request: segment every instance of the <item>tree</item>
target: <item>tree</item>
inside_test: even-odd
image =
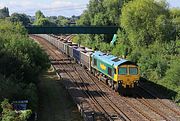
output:
[[[38,20],[42,18],[45,18],[44,14],[39,10],[35,13],[35,17],[37,21]]]
[[[56,26],[56,24],[51,22],[46,18],[41,18],[37,20],[36,20],[34,24],[35,25],[39,26],[43,26],[48,27],[48,26],[53,27],[51,26]]]
[[[30,25],[30,20],[26,14],[13,13],[10,17],[11,18],[9,18],[11,22],[21,22],[22,24],[22,25],[26,26]]]
[[[90,19],[90,18],[89,14],[87,10],[85,10],[81,16],[79,20],[77,20],[77,24],[80,25],[89,26],[91,24]]]
[[[1,104],[2,110],[3,108],[2,117],[2,121],[27,121],[27,120],[30,116],[32,114],[31,110],[20,111],[18,112],[14,111],[12,106],[6,98]]]
[[[176,39],[179,40],[180,40],[180,9],[178,8],[174,8],[170,10],[172,22],[173,22],[174,26],[176,26]]]
[[[10,38],[8,39],[12,39],[11,36],[12,33],[12,36],[16,36],[14,34],[15,32],[17,36],[20,35],[27,35],[27,32],[23,25],[19,23],[13,23],[7,20],[0,20],[0,26],[1,24],[0,29],[0,34],[2,34],[4,36],[8,35],[6,36]]]
[[[40,10],[36,12],[35,15],[36,21],[35,19],[34,25],[41,26],[47,26],[45,27],[50,26],[55,26],[57,25],[49,20],[48,19],[47,17],[46,19],[44,15]]]
[[[44,70],[46,70],[49,66],[49,60],[47,54],[41,49],[37,43],[30,39],[28,37],[24,27],[21,24],[17,23],[13,23],[9,21],[5,20],[0,20],[0,74],[0,100],[1,102],[3,98],[7,98],[11,100],[24,99],[25,99],[29,100],[30,107],[33,111],[34,110],[36,109],[37,101],[37,91],[36,86],[39,74]]]
[[[120,19],[120,22],[123,29],[124,29],[128,36],[128,38],[133,46],[147,46],[155,41],[168,41],[172,39],[174,39],[173,33],[174,29],[172,26],[172,24],[169,19],[169,13],[167,5],[163,2],[157,2],[154,0],[134,0],[132,1],[131,1],[123,7],[122,11],[122,15]]]
[[[2,8],[4,9],[0,9],[0,18],[4,18],[9,17],[9,9],[6,7]]]
[[[121,14],[121,9],[123,4],[123,0],[104,0],[103,3],[104,8],[106,11],[105,10],[105,14],[107,17],[107,25],[117,25],[118,27],[119,23],[119,18]]]
[[[67,18],[63,16],[59,16],[57,20],[56,19],[56,24],[59,26],[68,26],[69,22],[68,18]]]
[[[57,16],[49,16],[51,17],[47,17],[49,21],[55,23],[57,19]]]
[[[90,0],[88,5],[88,9],[84,11],[80,18],[77,22],[78,25],[84,25],[88,26],[92,25],[97,26],[120,26],[119,19],[121,15],[121,11],[123,4],[124,4],[130,1],[131,0]],[[101,39],[101,41],[104,41],[109,44],[112,39],[113,35],[79,35],[84,37],[78,37],[81,38],[85,37],[87,39],[88,39],[86,43],[89,43],[88,47],[92,43],[97,43],[97,45],[96,44],[92,44],[92,47],[96,46],[100,46],[99,40],[97,39]],[[102,49],[105,50],[107,49]]]

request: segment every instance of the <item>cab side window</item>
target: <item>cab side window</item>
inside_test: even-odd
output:
[[[111,77],[112,75],[112,69],[108,67],[108,73]]]
[[[96,66],[97,66],[97,59],[94,58],[93,65]]]

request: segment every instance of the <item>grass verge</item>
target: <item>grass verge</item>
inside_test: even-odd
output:
[[[58,80],[58,78],[56,74],[52,68],[47,71],[48,72],[43,73],[41,77],[40,78],[40,83],[38,84],[39,92],[39,106],[38,117],[38,121],[82,121],[82,119],[79,112],[78,112],[77,108],[68,92],[65,88],[61,82],[61,80]]]

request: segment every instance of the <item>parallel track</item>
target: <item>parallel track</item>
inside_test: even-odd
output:
[[[90,105],[94,105],[92,107],[95,111],[96,112],[98,111],[103,113],[107,120],[114,121],[114,120],[121,121],[121,120],[124,121],[128,121],[127,119],[129,118],[123,119],[121,116],[121,119],[118,119],[118,117],[113,117],[113,115],[111,114],[118,115],[118,114],[110,105],[110,103],[108,107],[106,107],[108,103],[107,102],[101,103],[103,102],[103,98],[99,99],[98,100],[96,96],[94,96],[94,95],[86,85],[83,86],[78,84],[79,83],[75,83],[79,80],[76,77],[77,75],[82,82],[82,84],[84,84],[83,82],[84,78],[83,80],[78,74],[79,73],[75,71],[74,75],[70,72],[73,72],[73,68],[68,65],[64,60],[68,60],[68,58],[64,55],[63,54],[59,55],[54,52],[54,50],[49,47],[48,46],[48,45],[43,43],[46,47],[47,45],[48,52],[49,50],[49,55],[51,55],[51,59],[56,60],[63,60],[61,61],[67,65],[62,64],[64,65],[59,65],[58,64],[57,69],[58,67],[63,68],[63,69],[73,82],[77,85],[79,89],[83,90],[83,91],[86,95],[90,101],[89,100]],[[99,94],[99,97],[103,96]],[[67,59],[64,59],[65,58]],[[70,71],[67,71],[68,70]],[[117,119],[114,119],[115,118]]]
[[[180,112],[174,109],[167,105],[160,99],[155,96],[150,92],[142,87],[140,87],[144,93],[148,94],[155,99],[154,101],[159,103],[166,108],[166,111],[169,109],[170,113],[168,113],[164,111],[160,110],[156,104],[152,104],[152,102],[147,99],[146,98],[145,100],[143,95],[138,95],[138,98],[133,98],[123,97],[114,92],[114,94],[110,89],[109,87],[100,81],[98,81],[98,78],[94,77],[90,72],[86,71],[80,67],[76,64],[71,62],[72,59],[69,58],[65,55],[61,53],[56,53],[57,50],[51,48],[47,43],[43,42],[42,42],[46,47],[51,58],[50,59],[57,63],[57,67],[63,69],[65,72],[74,83],[81,91],[82,89],[84,93],[88,98],[91,106],[95,112],[102,112],[108,121],[109,120],[115,120],[115,118],[119,120],[125,121],[137,119],[135,120],[165,120],[169,121],[175,119],[171,117],[168,115],[175,116],[180,116]],[[145,110],[146,109],[150,111],[152,115],[148,114]],[[71,39],[71,37],[67,36],[69,37],[62,37],[67,39]],[[99,92],[108,92],[108,94],[101,93]],[[122,103],[123,101],[124,105],[118,103]],[[137,104],[141,104],[141,106],[139,105],[134,105]],[[90,83],[87,86],[86,83]],[[141,94],[141,92],[138,93]],[[59,64],[62,63],[64,64]]]

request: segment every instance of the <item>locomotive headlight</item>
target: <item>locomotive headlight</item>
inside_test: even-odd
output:
[[[137,83],[137,80],[134,80],[134,83]]]

